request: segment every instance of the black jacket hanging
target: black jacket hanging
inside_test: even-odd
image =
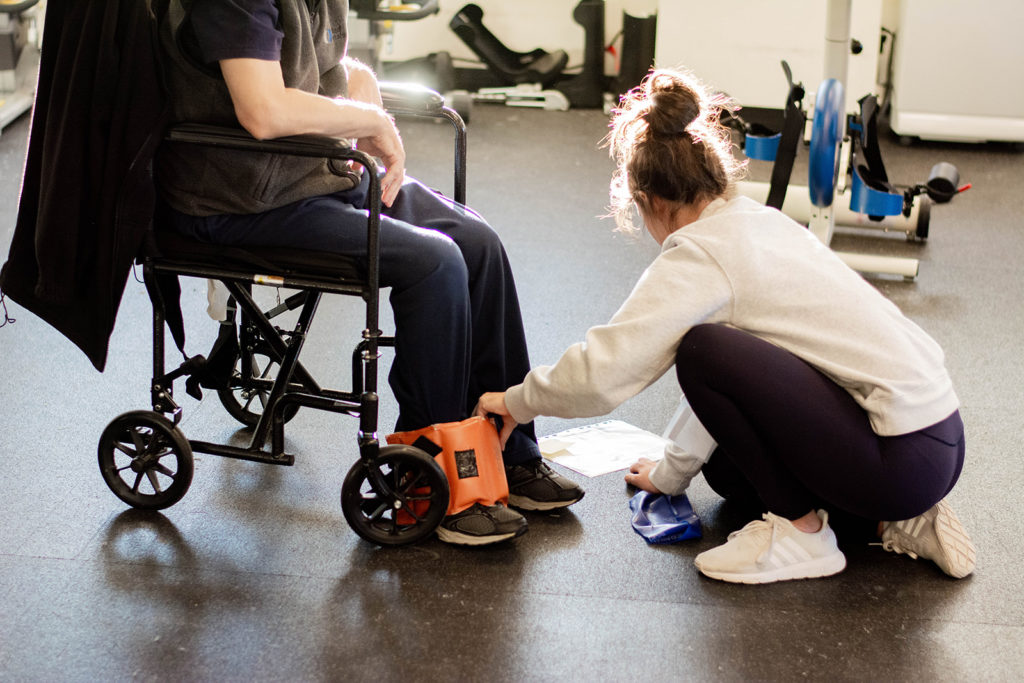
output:
[[[8,258],[0,273],[0,288],[11,299],[48,322],[81,348],[100,372],[105,366],[110,336],[128,275],[151,224],[155,200],[151,162],[166,122],[167,111],[156,51],[155,26],[147,2],[127,0],[95,2],[48,0],[37,90],[17,221]]]

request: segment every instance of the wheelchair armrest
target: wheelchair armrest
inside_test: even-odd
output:
[[[350,146],[347,141],[335,138],[310,134],[263,140],[258,140],[241,128],[194,123],[181,123],[170,126],[164,139],[171,142],[188,143],[246,151],[345,160],[354,160],[376,174],[376,164],[372,157]]]
[[[434,90],[419,84],[383,81],[378,84],[385,109],[392,113],[439,117],[443,116],[443,110],[445,105],[444,98]]]

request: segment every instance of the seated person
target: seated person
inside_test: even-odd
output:
[[[715,490],[728,490],[766,511],[719,546],[696,555],[695,565],[705,576],[729,582],[760,583],[833,575],[847,566],[829,521],[831,514],[881,537],[884,549],[932,560],[948,575],[959,578],[974,571],[975,549],[945,498],[959,478],[965,455],[964,430],[954,389],[939,345],[806,229],[780,212],[735,194],[732,183],[742,169],[731,154],[729,133],[719,121],[725,101],[707,94],[697,80],[687,73],[658,69],[626,97],[613,119],[610,146],[619,166],[612,182],[612,203],[622,224],[628,225],[634,205],[661,251],[609,323],[589,329],[585,342],[571,346],[554,365],[534,368],[519,385],[480,397],[479,413],[504,415],[503,433],[539,415],[582,417],[605,414],[673,369],[695,415],[719,446],[703,469]],[[675,457],[657,463],[645,460],[633,465],[626,481],[651,492],[682,493],[695,471]]]
[[[467,418],[481,392],[502,390],[522,379],[530,365],[512,270],[497,234],[479,215],[405,176],[404,146],[392,118],[383,110],[375,75],[347,55],[347,2],[327,0],[315,3],[267,0],[173,0],[160,36],[175,120],[241,126],[259,140],[299,134],[317,134],[356,141],[357,147],[382,161],[383,212],[380,229],[380,285],[389,288],[396,326],[396,355],[389,380],[401,411],[396,430],[405,431]],[[157,159],[157,177],[162,199],[170,208],[170,229],[202,241],[231,245],[278,246],[332,252],[365,262],[368,179],[357,164],[339,168],[321,159],[265,155],[187,145],[164,145]],[[512,507],[548,510],[569,505],[583,497],[582,489],[543,464],[532,425],[519,425],[503,450]],[[480,544],[512,538],[527,529],[523,515],[502,506],[478,505],[443,520],[438,535],[447,542]]]

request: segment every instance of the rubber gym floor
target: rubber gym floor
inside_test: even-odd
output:
[[[1019,145],[899,142],[887,133],[882,144],[891,179],[907,184],[924,180],[935,161],[953,162],[974,188],[933,211],[928,242],[910,245],[901,234],[841,230],[834,248],[921,258],[918,280],[870,279],[942,345],[962,404],[968,442],[967,465],[950,499],[978,546],[978,570],[966,580],[952,581],[931,564],[864,544],[843,544],[849,568],[834,578],[759,586],[731,585],[705,579],[694,569],[692,558],[750,520],[715,496],[699,476],[689,493],[704,526],[704,539],[651,547],[632,531],[622,473],[578,479],[588,491],[581,503],[557,514],[528,513],[529,532],[516,541],[480,550],[449,546],[432,537],[415,546],[381,550],[359,539],[345,524],[338,502],[341,480],[356,457],[356,420],[303,409],[285,433],[296,466],[284,468],[198,455],[192,487],[182,501],[161,513],[139,514],[108,492],[96,465],[96,444],[107,422],[125,411],[149,408],[150,304],[142,284],[130,277],[102,375],[59,333],[9,300],[10,323],[0,336],[0,681],[175,680],[457,680],[461,681],[772,680],[1012,681],[1024,676],[1024,600],[1021,596],[1021,458],[1024,315],[1024,155]],[[618,235],[604,214],[612,162],[600,145],[608,120],[599,110],[549,112],[478,105],[470,122],[468,201],[501,232],[515,270],[534,364],[551,363],[590,326],[608,320],[658,249],[651,239]],[[344,382],[361,325],[358,301],[340,298],[322,303],[304,358],[313,369]],[[411,174],[451,192],[451,132],[446,125],[402,120]],[[29,119],[23,116],[0,135],[0,244],[5,260],[13,229]],[[659,434],[675,408],[679,389],[669,375],[609,416]],[[186,437],[207,440],[239,438],[238,427],[211,392],[199,403],[179,390]],[[207,352],[217,327],[205,314],[205,282],[188,281],[183,295],[191,353]],[[546,419],[536,422],[541,436],[597,421]],[[393,423],[396,407],[386,387],[382,390],[381,429]],[[769,169],[754,164],[751,177],[767,180]],[[806,176],[798,159],[794,183]]]

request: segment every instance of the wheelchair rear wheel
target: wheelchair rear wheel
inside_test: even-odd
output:
[[[249,354],[249,372],[246,374],[241,355],[236,361],[235,368],[227,388],[218,390],[218,396],[222,404],[230,415],[247,427],[254,428],[262,415],[271,391],[271,385],[277,375],[280,365],[267,354],[259,351],[243,352]],[[298,411],[299,406],[292,404],[284,408],[283,417],[285,422],[290,421]]]
[[[190,486],[193,474],[193,458],[190,444],[178,428],[159,413],[139,410],[122,414],[110,423],[101,436],[98,449],[98,460],[101,473],[107,485],[118,498],[135,508],[156,510],[171,506],[182,498]]]
[[[344,481],[341,492],[341,507],[348,524],[359,536],[373,543],[388,546],[414,543],[434,532],[446,513],[449,501],[449,486],[446,476],[436,461],[418,448],[402,445],[391,445],[381,448],[378,457],[368,464],[362,458],[353,465]],[[388,490],[376,490],[370,478],[370,468],[376,469]]]

